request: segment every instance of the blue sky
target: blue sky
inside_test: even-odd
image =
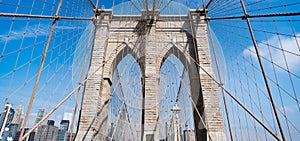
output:
[[[300,29],[299,16],[286,17],[254,18],[250,20],[252,25],[265,68],[278,110],[286,115],[291,122],[299,129],[299,111],[296,99],[300,99],[300,59],[299,55]],[[53,20],[47,19],[0,17],[0,105],[4,105],[5,97],[16,107],[21,100],[26,109],[41,59],[41,54],[44,49],[51,25]],[[278,131],[277,126],[273,124],[272,118],[267,118],[272,116],[265,88],[253,48],[245,20],[233,20],[211,21],[210,26],[214,34],[214,41],[218,54],[223,53],[224,55],[217,56],[218,60],[224,64],[221,69],[226,87],[260,118],[269,124],[271,128]],[[36,105],[32,110],[29,123],[34,120],[36,112],[40,108],[50,109],[61,99],[69,93],[80,79],[81,67],[84,59],[88,60],[83,52],[88,51],[85,45],[89,39],[89,33],[93,28],[90,21],[77,21],[59,20],[55,26],[55,31],[51,40],[40,82],[34,104]],[[33,1],[3,0],[0,6],[0,12],[9,13],[44,15],[54,15],[58,4],[58,0],[50,0],[45,2],[38,0]],[[264,0],[260,1],[250,0],[244,2],[249,14],[256,14],[290,12],[297,12],[300,8],[298,0],[274,1]],[[93,9],[88,1],[64,1],[59,15],[77,17],[93,17]],[[238,1],[228,2],[219,0],[219,3],[212,3],[208,16],[213,17],[229,16],[242,14]],[[249,134],[254,134],[253,122],[246,113],[239,116],[231,114],[231,119],[236,130],[252,125],[252,129]],[[75,99],[74,95],[51,118],[60,120],[63,112],[72,112]],[[173,4],[165,13],[185,14],[185,0],[174,0],[182,5]],[[292,139],[300,138],[299,132],[295,132],[291,124],[286,121],[280,112],[280,115],[284,128],[293,130],[291,134]],[[115,0],[115,13],[126,12],[124,5],[116,6],[123,0]],[[111,8],[113,1],[99,0],[99,7]],[[190,0],[188,4],[190,8],[196,8],[202,5],[200,1]],[[234,113],[238,111],[242,112],[234,102],[229,101],[230,110]],[[178,75],[173,67],[173,76],[165,76],[166,80],[173,77],[178,79]],[[133,77],[139,78],[140,74],[135,64],[132,69],[137,71]],[[248,136],[236,137],[242,141]],[[129,9],[133,11],[132,5],[128,2]],[[143,7],[139,2],[135,1],[138,7]],[[170,62],[178,62],[175,57]],[[264,111],[264,115],[260,114],[260,110]],[[84,67],[86,73],[88,65]],[[257,123],[258,130],[262,130]],[[288,140],[290,135],[286,132]],[[269,135],[266,139],[272,139]],[[133,88],[139,89],[138,85]],[[130,70],[124,72],[129,74]],[[281,87],[276,86],[277,82]],[[243,130],[243,135],[247,132]],[[266,137],[260,135],[262,139]],[[164,0],[163,4],[168,3]]]
[[[22,101],[26,113],[27,107],[41,59],[41,55],[44,50],[51,26],[53,20],[49,19],[45,19],[1,17],[0,44],[1,55],[0,69],[1,67],[0,76],[1,105],[4,105],[4,99],[8,98],[7,102],[11,102],[15,107]],[[49,48],[34,103],[34,106],[31,112],[28,126],[32,126],[36,114],[39,108],[44,108],[49,110],[70,92],[74,88],[73,83],[78,83],[69,80],[79,81],[79,77],[76,77],[81,70],[79,67],[83,65],[82,63],[76,63],[77,59],[82,61],[86,58],[80,53],[86,50],[89,34],[92,26],[90,21],[75,21],[61,20],[56,23],[52,38],[50,42]],[[48,1],[44,3],[40,1],[15,1],[3,1],[0,5],[1,12],[6,12],[22,14],[49,15],[54,15],[58,2],[56,1]],[[71,3],[65,1],[59,14],[65,16],[91,17],[93,13],[92,8],[88,2],[81,3],[82,9],[74,9],[77,3]],[[54,114],[51,118],[56,120],[57,125],[62,118],[62,112],[73,112],[75,97],[72,97],[56,112],[60,114]]]
[[[299,87],[300,83],[299,78],[300,61],[298,44],[300,40],[299,36],[300,28],[298,20],[299,16],[289,17],[252,18],[250,20],[262,59],[263,63],[268,79],[282,124],[285,131],[285,135],[288,140],[294,140],[299,138],[299,122],[299,110],[297,100],[299,96]],[[269,100],[256,56],[251,38],[245,20],[236,19],[234,20],[211,21],[210,24],[216,38],[214,42],[217,46],[218,51],[222,50],[224,54],[224,60],[222,57],[219,61],[227,65],[221,68],[225,74],[225,86],[255,114],[266,123],[270,128],[279,133],[277,125],[274,123],[274,119]],[[234,137],[239,140],[247,140],[256,133],[253,124],[253,120],[239,108],[236,103],[229,101],[230,113],[239,112],[243,113],[238,115],[230,114],[231,122],[235,128],[234,133]],[[292,12],[299,11],[299,6],[296,1],[284,1],[288,6],[283,8],[283,1],[262,1],[256,2],[247,1],[246,6],[248,13],[253,14],[278,13]],[[218,8],[211,10],[210,17],[217,17],[237,15],[243,14],[239,7],[232,11],[232,7],[228,7],[218,12]],[[261,134],[256,140],[272,139],[267,132],[267,137],[259,125],[256,125]],[[287,116],[287,121],[283,115]],[[239,134],[245,134],[241,137]],[[296,126],[296,129],[291,126]],[[228,96],[227,99],[231,100]],[[288,130],[290,127],[290,133]]]

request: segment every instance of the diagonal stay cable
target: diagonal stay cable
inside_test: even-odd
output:
[[[207,21],[207,28],[209,36],[209,39],[211,43],[212,51],[213,49],[213,54],[217,70],[217,74],[219,79],[219,82],[222,84],[223,83],[222,78],[220,71],[219,64],[217,57],[217,56],[214,43],[212,35],[212,32],[210,27]],[[233,141],[233,137],[232,132],[231,125],[229,117],[228,108],[225,95],[224,93],[225,93],[223,89],[222,88],[221,94],[222,92],[223,104],[224,102],[225,111],[228,127],[229,132],[231,141]]]
[[[84,61],[84,63],[82,67],[80,78],[80,83],[82,80],[85,72],[85,68],[88,56],[88,51],[89,53],[88,49],[89,49],[92,36],[95,35],[95,30],[93,33],[93,25],[91,25],[91,27],[88,39],[88,43],[86,47]],[[76,113],[77,113],[78,101],[81,94],[80,92],[81,88],[80,86],[77,92],[75,103],[74,110],[73,109],[73,114],[70,131],[72,132],[74,128]],[[72,139],[73,134],[71,134],[70,137],[69,141],[73,140]]]
[[[29,116],[32,106],[35,96],[40,77],[43,67],[47,53],[50,43],[53,31],[54,31],[55,24],[58,19],[59,18],[55,18],[53,22],[52,21],[52,26],[50,31],[49,36],[47,40],[47,44],[46,44],[42,59],[40,64],[38,73],[34,86],[30,100],[27,110],[23,125],[22,127],[23,127],[20,134],[19,141],[21,141],[26,137],[23,137],[23,135],[25,131],[25,129]],[[56,13],[55,15],[57,16],[61,7],[62,3],[62,0],[60,0],[60,1],[57,7]]]
[[[61,16],[55,15],[54,16],[50,15],[39,15],[25,14],[9,13],[5,13],[1,12],[0,15],[0,17],[16,17],[31,18],[47,18],[59,20],[61,19],[72,20],[93,20],[93,18],[91,17],[87,17],[83,18],[77,17]]]
[[[211,75],[201,66],[198,64],[197,64],[200,68],[202,70],[217,84],[220,86],[218,87],[221,87],[227,94],[228,95],[242,108],[252,117],[262,126],[274,137],[279,141],[281,141],[281,140],[278,136],[277,134],[276,134],[270,129],[261,121],[249,110],[236,98],[235,98],[234,94],[233,96],[229,90],[228,90],[220,83]]]
[[[233,16],[219,17],[209,17],[205,19],[207,20],[217,20],[232,19],[237,19],[256,18],[271,17],[279,17],[294,16],[299,16],[300,14],[300,12],[287,12],[283,13],[279,13],[263,14],[257,14],[249,15],[251,14],[237,16]]]
[[[231,98],[232,99],[242,108],[256,121],[265,129],[275,138],[279,141],[281,141],[280,137],[275,133],[268,127],[258,118],[242,103],[233,95],[232,96],[231,92],[227,89],[215,78],[204,69],[206,68],[204,68],[193,58],[188,54],[187,54],[196,65],[199,66],[200,69],[204,71],[203,72],[207,74],[218,86],[226,92],[226,94],[230,96]]]
[[[52,113],[53,113],[67,100],[76,92],[77,92],[78,89],[83,86],[86,81],[91,77],[95,75],[102,67],[102,65],[106,63],[106,61],[103,61],[105,62],[101,62],[103,63],[99,65],[99,67],[95,69],[95,71],[88,76],[75,88],[60,102],[48,113],[33,127],[28,131],[27,131],[22,138],[22,140],[26,138],[26,137],[30,135],[31,131],[32,132],[40,126],[45,120],[49,118]],[[110,60],[110,58],[114,57],[114,52],[112,52],[108,58],[107,60]],[[116,51],[120,48],[117,48],[113,51]]]
[[[272,93],[266,75],[262,61],[260,57],[260,54],[257,43],[255,39],[253,31],[248,17],[247,16],[247,12],[245,7],[244,2],[243,0],[240,0],[241,6],[244,12],[245,19],[247,23],[249,30],[253,43],[259,63],[264,80],[269,96],[274,112],[277,122],[283,141],[285,141],[286,140],[284,134],[284,130],[283,132],[282,126],[280,122],[279,116],[278,116],[275,103],[273,99]],[[300,15],[300,12],[299,13]]]
[[[94,9],[97,10],[98,9],[96,5],[92,0],[88,0]]]

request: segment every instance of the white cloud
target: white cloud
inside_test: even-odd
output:
[[[280,107],[279,110],[281,110],[283,112],[284,111],[289,114],[293,114],[293,113],[297,112],[297,107],[295,106],[282,106],[284,107]]]
[[[29,37],[42,36],[46,36],[48,33],[50,27],[48,26],[50,25],[44,25],[40,24],[42,25],[35,25],[29,26],[26,28],[24,27],[20,29],[16,30],[12,30],[9,35],[9,36],[6,34],[1,34],[0,37],[0,41],[4,41],[8,40],[9,41],[14,40],[18,40],[23,38],[24,37]]]
[[[35,24],[37,25],[33,25],[26,27],[28,28],[24,27],[16,30],[12,30],[9,35],[8,37],[7,33],[5,34],[0,34],[0,41],[5,42],[3,41],[21,40],[24,36],[24,38],[29,37],[46,36],[48,36],[50,31],[51,25],[41,24]],[[55,28],[54,32],[60,32],[63,30],[70,30],[77,29],[81,29],[84,27],[71,26],[62,26],[56,25]]]
[[[260,55],[269,60],[271,60],[271,56],[272,56],[273,62],[278,65],[286,69],[286,65],[285,61],[286,59],[290,71],[296,71],[300,66],[300,57],[299,55],[300,53],[295,37],[291,37],[277,36],[276,35],[266,40],[259,43],[258,42],[258,46],[260,54]],[[243,55],[252,57],[256,57],[254,53],[255,53],[255,49],[254,46],[250,46],[243,50]],[[300,46],[300,34],[299,32],[296,36],[299,44]],[[270,52],[268,48],[268,47],[268,43],[270,46]],[[283,56],[283,52],[280,48],[284,50],[284,54]],[[275,49],[274,47],[278,48],[280,49]]]

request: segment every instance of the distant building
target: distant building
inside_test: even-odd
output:
[[[58,129],[58,132],[56,141],[68,141],[69,137],[68,136],[68,131],[60,129]]]
[[[22,141],[36,141],[34,140],[35,138],[35,132],[31,132],[29,136],[27,137],[25,137],[27,138]],[[19,140],[21,131],[18,131],[14,137],[13,136],[13,141],[18,141]],[[25,128],[24,132],[25,130],[24,134],[26,134],[29,130],[29,128]]]
[[[60,126],[58,132],[57,141],[68,141],[69,137],[68,136],[69,120],[63,120],[60,122]]]
[[[53,125],[54,126],[55,125],[55,121],[53,120],[48,120],[47,123],[47,125]]]
[[[68,121],[70,120],[62,120],[60,124],[60,129],[68,131],[70,122]]]
[[[63,116],[63,120],[69,120],[70,124],[71,123],[73,115],[74,114],[70,113],[64,112]]]
[[[1,114],[0,121],[0,138],[1,140],[6,127],[8,127],[8,125],[12,122],[13,118],[15,112],[12,107],[12,104],[8,103],[6,104],[5,105],[5,106]]]
[[[20,103],[17,108],[11,123],[8,127],[9,129],[9,137],[15,138],[14,137],[19,130],[22,123],[23,117],[23,110],[22,103]]]
[[[18,130],[19,125],[17,124],[9,124],[6,128],[5,126],[4,134],[3,132],[2,140],[10,140],[8,138],[14,139],[13,138],[16,134]]]
[[[11,135],[12,137],[10,130],[10,128],[6,127],[5,128],[3,134],[1,138],[3,138],[1,139],[5,141],[8,140],[12,140],[11,137],[12,139]]]
[[[21,101],[17,108],[12,121],[11,123],[21,125],[22,124],[23,116],[23,110],[22,103]]]
[[[72,113],[64,112],[63,117],[62,121],[63,120],[68,120],[69,122],[69,126],[68,128],[69,130],[72,123],[73,114]],[[73,129],[73,131],[74,131],[74,130]],[[71,132],[71,131],[70,130],[70,132]]]
[[[35,141],[55,141],[57,140],[58,132],[58,127],[54,126],[54,120],[48,120],[47,123],[47,125],[41,125],[38,129],[35,136]]]
[[[35,120],[34,125],[36,125],[40,120],[41,122],[41,119],[45,116],[46,112],[45,109],[39,109]]]

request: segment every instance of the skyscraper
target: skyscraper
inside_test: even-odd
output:
[[[68,136],[68,130],[69,124],[69,120],[63,120],[60,122],[60,126],[58,132],[57,141],[64,141],[69,139]]]
[[[73,113],[64,112],[63,117],[62,121],[63,120],[68,120],[69,122],[68,129],[72,130],[71,129],[71,127],[70,127],[72,123]],[[75,131],[74,128],[73,131]],[[72,132],[71,130],[70,132]]]
[[[0,121],[0,139],[2,139],[3,134],[5,130],[5,126],[6,128],[11,122],[13,118],[15,112],[14,111],[12,107],[12,104],[8,103],[4,105],[6,106],[5,107],[1,114]]]
[[[23,117],[23,110],[22,103],[21,101],[17,108],[11,123],[8,127],[9,128],[9,132],[8,130],[9,134],[8,135],[13,138],[16,134],[18,130],[19,130],[22,123]]]
[[[35,132],[31,132],[29,136],[27,136],[25,140],[28,141],[34,141],[35,139],[34,140],[35,136]],[[18,141],[20,137],[20,132],[22,131],[18,131],[14,137],[13,136],[13,141]],[[29,130],[29,128],[25,128],[25,135]]]
[[[73,116],[73,114],[72,113],[64,112],[63,116],[63,120],[69,120],[70,124]]]
[[[54,126],[54,121],[52,120],[48,120],[47,125],[41,125],[38,129],[37,131],[34,139],[37,141],[55,141],[57,140],[58,132],[58,127]]]
[[[46,114],[45,109],[39,109],[35,120],[35,126],[45,115]]]
[[[55,121],[53,120],[48,120],[47,123],[47,125],[53,125],[54,126],[55,125]]]
[[[62,120],[60,123],[60,129],[68,131],[69,127],[69,123],[70,125],[69,120]]]
[[[21,124],[23,117],[23,110],[22,103],[21,101],[17,108],[11,123],[16,124],[22,125]]]

